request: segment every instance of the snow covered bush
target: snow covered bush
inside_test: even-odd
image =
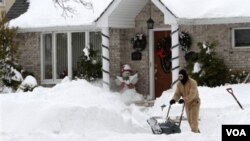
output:
[[[37,87],[38,84],[36,78],[30,75],[26,76],[25,78],[19,86],[16,92],[22,92],[33,91],[34,88]]]
[[[200,49],[200,51],[196,60],[191,60],[187,61],[187,69],[191,76],[193,78],[198,81],[198,85],[205,86],[213,87],[223,85],[229,82],[229,73],[227,67],[224,63],[223,60],[217,57],[215,52],[214,50],[216,46],[216,43],[214,42],[211,43],[207,42],[205,43],[198,43],[198,45]]]
[[[230,76],[229,83],[231,84],[235,84],[242,83],[246,78],[248,74],[249,73],[243,70],[241,70],[229,69],[229,78]]]
[[[83,49],[83,54],[78,60],[78,67],[77,74],[76,74],[78,79],[79,78],[85,79],[89,81],[94,81],[102,77],[102,65],[101,61],[98,57],[98,50],[93,50],[93,49],[92,45],[88,46]]]
[[[10,87],[14,89],[16,89],[23,79],[20,72],[20,67],[16,61],[16,54],[18,45],[16,41],[14,41],[14,39],[17,33],[17,29],[15,28],[9,28],[4,15],[2,13],[2,17],[0,21],[0,78],[4,86]]]

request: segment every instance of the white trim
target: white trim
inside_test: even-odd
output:
[[[184,18],[177,19],[178,23],[181,25],[203,25],[220,24],[229,24],[242,23],[246,23],[250,22],[250,17],[225,17],[223,18],[214,18],[198,19],[182,19]]]
[[[103,83],[103,88],[106,90],[110,90],[110,63],[109,58],[110,60],[109,44],[109,40],[110,40],[109,36],[110,32],[109,34],[109,28],[107,27],[103,28],[102,29],[102,57],[102,61],[103,79],[102,77]],[[105,46],[107,47],[104,47]]]
[[[18,30],[19,33],[32,32],[52,32],[50,31],[59,32],[64,32],[81,31],[85,31],[83,32],[89,31],[93,31],[97,30],[100,31],[101,29],[97,27],[96,26],[94,23],[93,25],[89,25],[75,26],[62,26],[46,27],[33,27],[31,28],[19,27]]]
[[[90,41],[89,38],[90,40],[89,36],[90,32],[86,31],[85,34],[85,47],[89,46],[90,45]]]
[[[171,31],[171,28],[158,28],[150,30],[149,31],[149,96],[146,98],[150,100],[155,99],[155,76],[154,69],[155,65],[154,64],[155,62],[154,58],[155,60],[154,45],[154,32],[157,31]]]
[[[122,0],[114,0],[113,2],[107,10],[106,8],[106,12],[105,10],[102,16],[101,14],[100,20],[99,18],[96,22],[96,26],[99,27],[109,27],[109,17],[117,7],[120,3]]]
[[[56,48],[56,34],[57,33],[53,32],[52,37],[52,59],[53,57],[52,62],[52,72],[53,74],[52,79],[53,83],[56,79],[56,71],[57,73],[56,65],[57,61],[56,60],[56,53],[57,55]]]
[[[235,49],[249,49],[250,48],[250,44],[249,46],[238,46],[240,47],[235,46],[235,30],[240,29],[246,29],[250,30],[250,27],[240,27],[236,28],[232,28],[231,32],[232,36],[232,48]]]
[[[177,17],[176,19],[175,15],[172,14],[159,0],[151,0],[156,6],[156,8],[157,6],[164,15],[164,23],[167,24],[176,24],[177,22]]]
[[[155,75],[154,70],[155,72],[154,67],[155,67],[154,64],[154,31],[156,30],[151,30],[153,29],[149,30],[149,48],[148,46],[149,50],[149,86],[150,84],[149,89],[149,97],[147,99],[151,100],[155,99]]]
[[[67,38],[68,36],[67,41],[67,47],[68,53],[67,51],[68,55],[68,76],[70,79],[71,81],[72,79],[73,74],[72,71],[72,35],[71,37],[72,33],[73,32],[67,32]]]
[[[43,45],[44,47],[43,42],[44,42],[43,39],[44,41],[43,36],[45,34],[40,34],[40,67],[41,71],[40,69],[41,75],[40,73],[41,81],[42,81],[44,77],[44,64],[43,66],[44,61],[43,58],[44,58],[43,55],[44,57]]]
[[[176,58],[177,56],[177,59],[172,60],[172,87],[175,91],[177,84],[178,83],[174,83],[178,80],[179,70],[180,70],[179,67],[180,67],[179,64],[179,49],[180,51],[179,46],[179,25],[177,24],[172,24],[171,26],[171,30],[172,36],[171,34],[172,47],[175,46],[177,47],[173,48],[172,49],[172,58]],[[174,32],[176,33],[173,33]]]

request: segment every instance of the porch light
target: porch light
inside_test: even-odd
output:
[[[150,17],[147,21],[147,25],[148,29],[153,29],[154,27],[154,22],[151,17],[151,1],[150,3]]]
[[[151,17],[150,15],[150,17],[147,21],[147,25],[148,29],[153,29],[154,27],[154,22]]]

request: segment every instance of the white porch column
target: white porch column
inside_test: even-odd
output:
[[[109,66],[110,68],[109,50],[109,29],[108,27],[104,27],[103,29],[102,27],[102,63],[103,79],[103,88],[107,90],[111,89],[110,88],[110,71]]]
[[[172,45],[171,50],[172,48],[172,88],[175,89],[176,87],[176,85],[178,81],[179,67],[180,69],[179,62],[179,29],[178,24],[172,24],[171,27],[171,33]]]

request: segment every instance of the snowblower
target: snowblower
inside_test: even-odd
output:
[[[167,119],[163,122],[158,122],[158,119],[162,118],[160,117],[150,117],[147,121],[147,122],[150,126],[152,130],[153,134],[169,134],[180,133],[181,131],[180,127],[183,115],[184,108],[185,104],[183,102],[183,105],[181,115],[179,120],[178,121],[171,119],[170,120],[169,114],[171,107],[171,106],[170,104],[168,110],[166,118]]]

